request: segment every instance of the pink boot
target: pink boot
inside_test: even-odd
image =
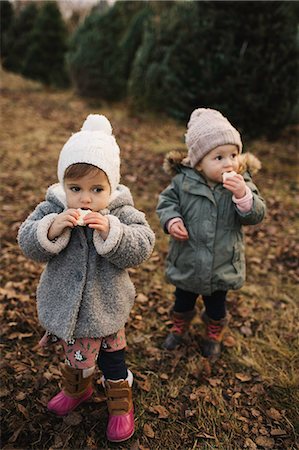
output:
[[[129,439],[134,433],[134,411],[132,399],[132,390],[133,376],[129,370],[127,380],[119,380],[115,381],[111,380],[102,380],[104,388],[106,393],[108,410],[109,414],[107,430],[106,431],[107,439],[112,442],[120,442]]]
[[[47,406],[48,410],[59,416],[63,416],[66,415],[73,410],[80,404],[90,398],[93,392],[92,385],[91,387],[94,368],[84,369],[75,369],[66,365],[62,366],[62,376],[63,390],[60,392],[50,400]]]

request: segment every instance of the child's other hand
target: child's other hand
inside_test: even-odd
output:
[[[110,228],[109,219],[101,214],[97,212],[91,212],[84,217],[84,220],[87,226],[98,231],[103,239],[104,239],[105,241],[108,236]]]
[[[57,215],[55,219],[50,227],[48,231],[48,239],[51,240],[55,239],[55,238],[60,236],[63,232],[65,228],[72,228],[77,225],[77,220],[79,217],[79,212],[75,209],[68,209]]]
[[[223,186],[227,189],[232,192],[235,197],[235,198],[239,199],[244,197],[246,193],[246,185],[243,176],[239,174],[237,174],[232,177],[228,178],[223,182]]]
[[[188,240],[189,238],[188,232],[184,225],[180,220],[179,222],[175,222],[174,224],[170,226],[169,233],[169,234],[177,240],[181,241]]]

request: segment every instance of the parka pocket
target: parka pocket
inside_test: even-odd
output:
[[[240,273],[244,268],[244,257],[241,252],[240,248],[238,244],[236,244],[235,246],[234,244],[232,264],[237,273]]]

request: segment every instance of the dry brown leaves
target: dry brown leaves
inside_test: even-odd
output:
[[[274,304],[256,297],[254,285],[285,283],[298,281],[298,246],[293,203],[296,192],[291,168],[297,155],[296,140],[290,136],[275,144],[264,142],[255,144],[257,153],[264,158],[264,172],[256,180],[267,198],[268,217],[261,225],[247,229],[248,267],[248,286],[243,292],[232,294],[229,300],[231,315],[231,331],[224,339],[225,353],[214,365],[200,355],[200,337],[204,329],[198,319],[194,321],[187,346],[171,354],[160,349],[170,324],[169,315],[173,289],[164,281],[164,264],[168,243],[160,228],[155,209],[158,194],[170,180],[161,170],[165,151],[181,146],[184,127],[166,119],[144,119],[129,114],[124,104],[111,107],[103,105],[100,110],[112,120],[116,117],[115,133],[122,150],[122,180],[132,189],[137,207],[145,212],[157,236],[156,248],[150,260],[140,268],[129,270],[138,294],[128,325],[128,362],[134,374],[134,399],[136,410],[136,433],[130,441],[117,447],[143,450],[161,448],[200,448],[210,441],[219,449],[225,440],[233,449],[236,441],[246,450],[294,448],[296,438],[289,411],[288,390],[283,390],[280,397],[252,366],[239,363],[241,341],[245,343],[242,349],[246,353],[246,342],[263,333],[263,323],[255,318],[272,317]],[[104,396],[97,375],[94,398],[65,418],[58,418],[46,413],[47,402],[57,391],[60,378],[59,365],[62,353],[39,349],[37,344],[42,331],[36,318],[35,293],[42,266],[26,260],[18,248],[16,238],[18,227],[37,202],[42,201],[47,185],[56,181],[55,170],[58,153],[69,134],[80,127],[82,120],[90,112],[90,106],[70,93],[47,92],[38,86],[4,73],[2,104],[5,115],[2,127],[5,152],[3,158],[2,189],[3,216],[0,227],[2,236],[1,299],[1,371],[2,449],[99,449],[110,448],[105,438],[107,415]],[[288,160],[280,161],[279,168],[270,166],[269,155],[272,160],[289,137]],[[288,175],[288,186],[294,186],[282,196],[279,187],[283,169]],[[287,308],[282,297],[274,302],[277,314]],[[286,335],[286,324],[277,322]]]

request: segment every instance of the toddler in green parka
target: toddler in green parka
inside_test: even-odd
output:
[[[199,108],[192,112],[187,128],[185,139],[188,150],[188,155],[173,151],[165,157],[164,168],[174,176],[171,183],[159,196],[157,211],[163,230],[170,235],[170,246],[166,264],[166,277],[175,287],[175,301],[171,313],[173,325],[163,345],[165,349],[172,350],[180,345],[194,315],[197,297],[201,294],[205,308],[201,318],[206,326],[202,352],[204,356],[216,358],[220,355],[222,339],[227,322],[226,301],[227,292],[231,289],[239,289],[245,281],[245,257],[242,225],[252,225],[260,223],[264,217],[266,208],[264,202],[251,178],[251,174],[260,169],[260,161],[251,154],[241,155],[242,145],[240,134],[220,112],[212,109]]]

